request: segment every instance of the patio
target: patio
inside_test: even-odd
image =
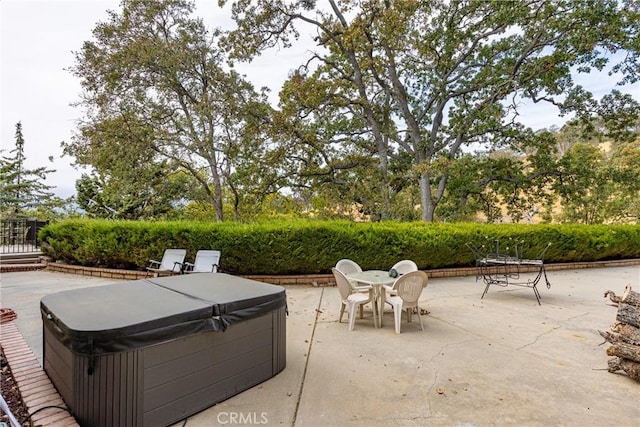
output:
[[[541,289],[542,306],[529,289],[517,288],[493,289],[481,300],[484,284],[473,277],[432,278],[423,293],[421,306],[431,313],[423,318],[425,330],[421,331],[418,323],[407,324],[403,318],[401,335],[395,335],[391,311],[386,307],[383,329],[375,329],[370,310],[365,310],[365,318],[356,322],[354,331],[348,332],[346,323],[337,324],[340,302],[337,289],[330,287],[286,286],[289,310],[287,322],[287,368],[271,379],[175,425],[200,426],[246,424],[307,426],[526,425],[602,425],[637,426],[640,415],[638,383],[621,374],[607,373],[606,347],[597,330],[607,330],[614,321],[616,311],[603,296],[608,288],[618,293],[629,283],[636,290],[640,288],[640,266],[550,271],[551,289]],[[103,279],[40,271],[2,274],[2,305],[18,312],[17,326],[41,363],[42,345],[39,301],[44,295],[62,290],[113,283],[114,279]]]

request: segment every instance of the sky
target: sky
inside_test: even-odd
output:
[[[119,1],[109,0],[0,0],[0,148],[7,151],[14,148],[16,123],[21,122],[25,144],[26,165],[28,169],[44,166],[57,171],[48,175],[47,183],[55,187],[55,193],[63,198],[75,194],[75,182],[83,171],[72,166],[73,158],[62,156],[61,142],[70,140],[82,111],[70,105],[79,99],[81,91],[79,80],[66,70],[74,64],[74,52],[79,51],[84,41],[91,39],[91,32],[97,22],[107,20],[106,10],[119,10]],[[246,75],[256,88],[266,86],[272,88],[272,102],[277,99],[278,90],[292,69],[304,62],[309,47],[300,46],[290,50],[273,50],[251,63],[236,67],[239,72]],[[522,113],[519,120],[534,129],[548,128],[553,125],[560,126],[568,120],[558,116],[556,110],[543,106],[531,106]],[[219,10],[216,0],[197,0],[197,12],[208,26],[228,28],[232,23],[228,12]],[[599,98],[613,87],[612,79],[604,74],[581,82]],[[640,83],[622,90],[640,100]]]

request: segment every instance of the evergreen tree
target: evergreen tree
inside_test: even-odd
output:
[[[9,156],[0,156],[0,214],[4,217],[12,217],[23,216],[28,211],[59,202],[60,199],[55,196],[52,191],[53,186],[48,185],[44,182],[48,174],[56,171],[43,167],[28,170],[25,165],[25,142],[22,131],[22,125],[19,121],[16,125],[15,140],[15,148],[9,152]]]

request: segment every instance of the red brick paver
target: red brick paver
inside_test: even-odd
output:
[[[66,409],[60,409],[66,407],[60,396],[37,360],[35,354],[31,351],[14,322],[0,323],[0,339],[2,343],[5,355],[22,395],[23,400],[31,417],[32,424],[53,427],[80,427],[74,418]],[[47,407],[56,405],[61,408]]]

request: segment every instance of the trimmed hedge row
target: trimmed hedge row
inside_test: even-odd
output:
[[[596,226],[570,225],[474,224],[469,223],[451,224],[383,222],[379,223],[357,223],[342,221],[295,221],[248,224],[188,222],[140,222],[93,220],[68,220],[47,226],[40,233],[43,251],[54,260],[80,265],[144,270],[150,259],[160,260],[165,248],[187,248],[187,261],[193,261],[197,249],[216,249],[222,252],[220,270],[232,274],[300,274],[327,273],[340,258],[351,258],[365,269],[387,269],[400,259],[412,259],[423,269],[474,265],[474,256],[467,243],[485,252],[493,251],[495,241],[499,241],[501,252],[513,253],[517,241],[520,255],[527,258],[536,258],[548,243],[553,243],[544,257],[547,262],[589,261],[640,258],[640,225],[600,225]]]

